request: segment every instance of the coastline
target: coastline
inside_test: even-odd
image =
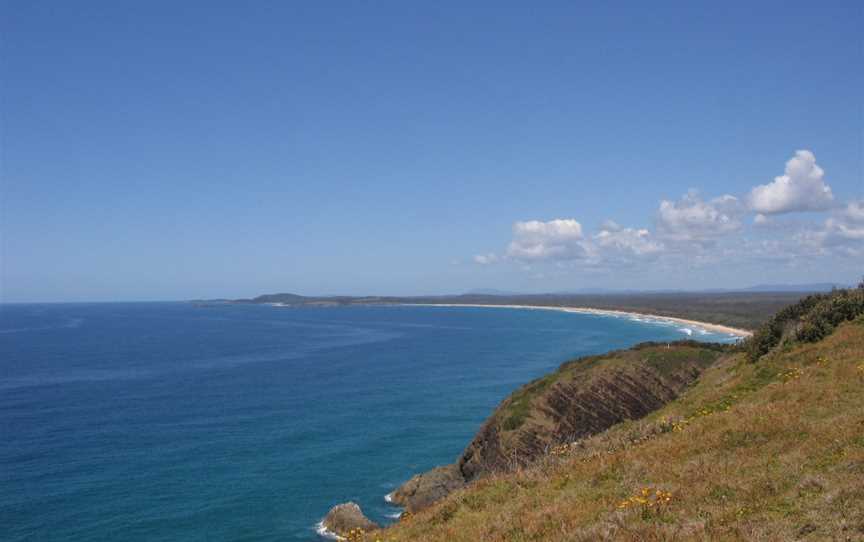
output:
[[[324,519],[315,524],[315,530],[319,537],[331,540],[344,540],[344,538],[326,528],[324,525]]]
[[[720,324],[714,324],[690,319],[629,311],[572,306],[554,306],[511,304],[434,303],[395,303],[389,305],[404,306],[442,307],[491,308],[500,308],[526,310],[548,310],[568,313],[585,314],[617,318],[624,318],[645,323],[661,323],[685,326],[682,330],[691,336],[697,330],[723,334],[740,340],[753,335],[750,331]],[[315,524],[314,530],[321,539],[338,540],[345,540],[345,538],[325,527],[323,518]],[[392,499],[395,490],[383,496],[383,500],[392,506],[396,506]],[[399,519],[403,512],[399,512],[395,514],[386,514],[389,519]],[[266,304],[275,307],[284,307],[292,305],[276,302]],[[384,522],[384,529],[389,525]]]
[[[502,308],[536,310],[553,310],[563,312],[599,315],[603,316],[622,317],[633,319],[644,318],[662,322],[670,322],[690,326],[712,332],[733,335],[742,339],[752,335],[751,331],[723,325],[675,317],[657,315],[645,313],[606,309],[599,309],[587,307],[573,307],[530,305],[469,304],[440,304],[430,303],[418,304],[405,303],[404,306],[453,307]]]

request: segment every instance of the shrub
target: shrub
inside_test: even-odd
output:
[[[830,334],[836,326],[845,321],[853,320],[864,313],[864,280],[857,288],[835,290],[830,293],[811,295],[781,310],[759,329],[745,342],[744,347],[751,361],[755,361],[783,342],[789,340],[793,341],[812,342],[818,341]]]

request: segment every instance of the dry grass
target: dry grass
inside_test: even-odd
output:
[[[679,399],[641,421],[622,423],[599,435],[557,449],[530,468],[516,473],[486,478],[384,531],[367,536],[368,540],[420,541],[576,541],[617,540],[650,541],[683,540],[864,540],[864,320],[858,318],[819,343],[795,346],[763,358],[758,364],[747,363],[742,355],[729,355],[705,372],[697,384]]]

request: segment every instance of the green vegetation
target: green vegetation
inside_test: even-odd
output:
[[[785,341],[815,342],[827,336],[842,322],[852,320],[864,313],[864,281],[855,289],[837,290],[827,294],[816,294],[808,296],[796,303],[781,310],[746,341],[745,347],[752,361],[757,360]]]
[[[559,378],[560,374],[556,372],[545,376],[532,382],[513,393],[510,401],[502,414],[503,419],[502,428],[506,431],[514,430],[520,427],[524,422],[530,412],[533,400],[551,384]]]
[[[370,533],[364,540],[413,541],[444,541],[745,540],[864,540],[864,359],[864,312],[858,308],[864,288],[809,298],[779,314],[758,331],[753,339],[763,351],[754,364],[755,346],[748,344],[745,351],[716,347],[716,361],[678,398],[640,420],[624,421],[596,435],[555,446],[529,466],[512,472],[487,475],[384,531]],[[663,345],[641,345],[630,354],[658,367],[694,358],[690,355],[663,355]],[[553,385],[548,376],[520,389],[508,406],[511,417]],[[621,361],[621,352],[563,364],[555,376],[585,366]]]

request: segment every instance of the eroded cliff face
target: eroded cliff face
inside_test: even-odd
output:
[[[667,377],[646,366],[612,369],[601,375],[591,375],[583,381],[578,379],[553,383],[532,402],[528,415],[518,428],[506,430],[506,405],[484,424],[457,462],[464,479],[468,481],[492,472],[509,471],[530,463],[556,445],[577,440],[600,432],[622,421],[641,418],[676,398],[681,391],[699,375],[702,369],[692,364]]]
[[[439,500],[451,492],[464,486],[466,482],[457,465],[453,464],[434,468],[427,472],[415,475],[390,495],[391,501],[406,507],[410,511],[416,511],[426,507]]]
[[[503,401],[481,428],[455,464],[415,476],[393,494],[393,501],[404,506],[410,511],[422,509],[463,485],[493,472],[506,472],[528,464],[547,453],[554,446],[575,441],[600,432],[622,421],[641,418],[673,400],[722,354],[722,348],[688,343],[672,345],[642,345],[633,349],[567,362],[557,371],[520,388]]]

